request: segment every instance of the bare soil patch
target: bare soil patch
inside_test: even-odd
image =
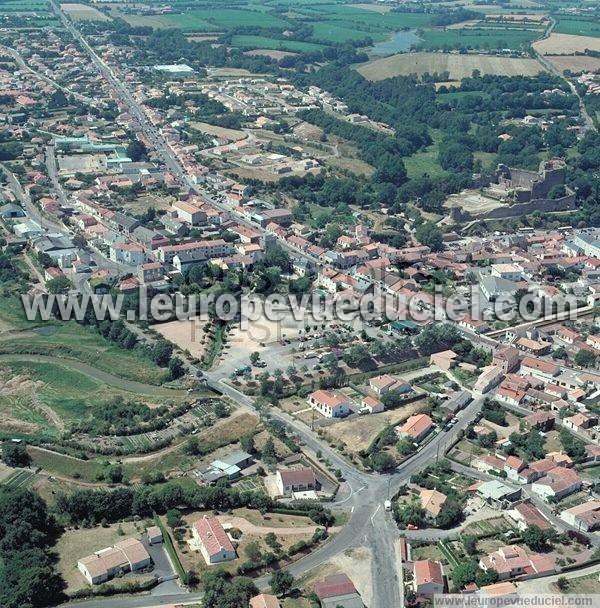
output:
[[[175,344],[183,350],[189,351],[193,358],[201,358],[205,353],[207,344],[205,334],[203,327],[206,324],[197,319],[190,319],[183,321],[177,320],[155,325],[152,328],[159,333],[166,339]]]

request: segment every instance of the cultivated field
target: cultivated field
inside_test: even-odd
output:
[[[249,48],[256,47],[261,49],[274,50],[279,50],[293,52],[308,52],[321,50],[324,46],[309,42],[282,39],[277,39],[256,35],[237,35],[232,38],[232,45],[241,48]]]
[[[556,56],[547,56],[546,59],[558,70],[562,72],[566,70],[576,73],[587,71],[594,72],[600,69],[600,58],[578,55],[560,55]]]
[[[600,23],[596,20],[562,16],[558,20],[555,29],[556,32],[561,33],[586,36],[600,37]]]
[[[590,36],[586,36],[558,33],[553,33],[547,38],[536,42],[532,45],[538,53],[546,55],[569,55],[578,52],[583,52],[587,49],[594,51],[600,52],[600,38]]]
[[[540,63],[533,59],[527,59],[482,55],[465,55],[442,53],[424,53],[415,53],[399,54],[371,61],[358,67],[358,71],[369,80],[376,81],[392,77],[412,74],[437,73],[448,71],[451,79],[458,80],[472,75],[473,70],[478,70],[483,74],[491,74],[511,76],[519,75],[532,76],[544,70]]]
[[[95,8],[86,4],[76,3],[66,3],[61,5],[62,10],[66,12],[74,21],[108,21],[111,19]]]

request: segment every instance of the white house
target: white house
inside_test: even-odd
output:
[[[208,565],[229,561],[233,560],[237,558],[237,554],[226,532],[217,518],[204,516],[204,518],[195,522],[192,527],[192,533],[195,544],[199,549]]]
[[[347,416],[350,411],[350,402],[348,397],[339,393],[325,390],[317,390],[309,395],[307,400],[308,404],[319,412],[324,416],[330,418]]]

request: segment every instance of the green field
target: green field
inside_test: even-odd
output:
[[[274,50],[278,50],[294,52],[308,52],[322,50],[324,46],[314,43],[300,41],[275,39],[261,36],[245,35],[239,35],[232,38],[232,45],[241,48],[256,48]]]
[[[419,45],[420,49],[434,50],[448,48],[497,49],[520,49],[539,37],[539,33],[531,30],[505,29],[490,29],[474,28],[472,29],[436,30],[429,30],[422,32],[421,36],[423,40]]]
[[[153,363],[139,350],[126,350],[105,339],[93,329],[80,325],[73,321],[64,323],[53,322],[31,323],[27,322],[23,314],[20,302],[15,298],[0,298],[0,333],[0,350],[0,354],[38,354],[75,359],[104,371],[128,379],[153,384],[160,384],[166,372]],[[9,334],[5,333],[14,330],[31,330]]]
[[[26,470],[20,470],[14,472],[0,484],[14,489],[27,486],[33,480],[34,474],[32,471]]]
[[[32,446],[28,446],[28,451],[32,459],[32,468],[39,467],[56,475],[80,479],[88,482],[92,482],[98,479],[105,467],[105,460],[102,464],[96,460],[82,460],[56,453],[50,452]]]
[[[213,31],[217,29],[228,29],[243,26],[258,26],[270,28],[282,28],[290,27],[290,23],[270,14],[259,11],[232,9],[194,9],[180,14],[166,15],[162,17],[167,23],[188,31]]]
[[[559,17],[555,28],[553,32],[575,35],[589,36],[596,37],[600,37],[600,22],[591,20],[571,18],[569,17]]]
[[[6,0],[0,0],[0,13],[15,12],[36,12],[36,13],[48,11],[49,7],[48,3],[42,0],[16,0],[12,1]]]
[[[368,37],[377,42],[385,40],[386,36],[380,33],[366,31],[355,29],[351,27],[347,27],[336,22],[327,21],[322,23],[316,22],[311,23],[313,30],[312,39],[330,43],[341,43],[349,41],[363,40]]]

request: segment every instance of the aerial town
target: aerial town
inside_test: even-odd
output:
[[[360,4],[342,0],[241,0],[232,6],[205,2],[0,0],[0,607],[151,608],[155,606],[222,608],[385,608],[431,606],[447,594],[473,602],[544,595],[589,597],[589,606],[600,606],[600,10],[595,2],[373,0]]]

